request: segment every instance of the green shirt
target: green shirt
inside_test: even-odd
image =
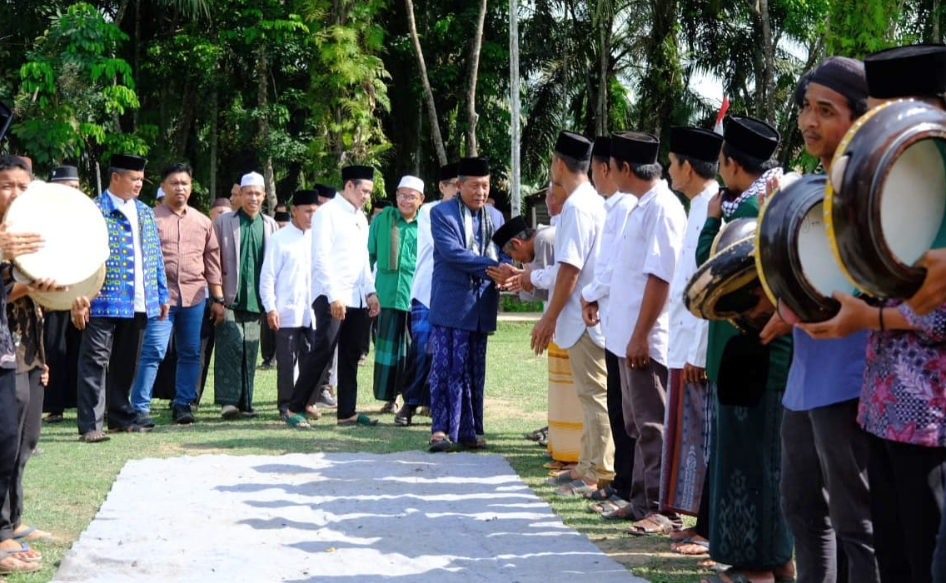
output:
[[[710,321],[707,351],[706,372],[710,381],[717,382],[724,348],[729,340],[741,332],[728,321]],[[770,362],[767,389],[774,390],[784,390],[792,355],[792,346],[791,335],[779,337],[769,345]],[[722,218],[708,217],[699,238],[696,260],[699,266],[709,260],[712,245],[722,226]],[[759,213],[759,202],[756,196],[742,202],[730,218],[732,220],[743,218],[757,218]]]
[[[262,303],[259,293],[259,280],[264,254],[264,222],[262,216],[258,214],[255,218],[251,218],[241,209],[237,211],[240,218],[240,232],[239,283],[236,296],[231,309],[263,314]]]
[[[375,286],[381,308],[410,311],[411,299],[411,288],[416,265],[417,249],[417,217],[410,221],[405,220],[397,208],[392,207],[384,211],[390,213],[390,220],[379,220],[381,215],[372,220],[369,230],[368,245],[370,263],[372,268],[377,267]],[[390,251],[391,232],[382,232],[385,226],[393,223],[398,230],[398,269],[385,269],[377,265],[379,254]]]

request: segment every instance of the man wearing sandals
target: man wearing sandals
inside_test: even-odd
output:
[[[140,432],[148,430],[137,424],[137,415],[129,399],[130,390],[134,382],[146,323],[152,317],[167,318],[170,309],[165,267],[155,217],[151,208],[137,199],[144,179],[145,158],[128,155],[113,155],[110,166],[110,183],[107,190],[95,200],[102,213],[108,228],[110,253],[106,266],[105,282],[95,299],[78,298],[73,310],[73,320],[77,327],[84,330],[79,350],[78,379],[78,427],[83,443],[103,442],[109,438],[102,432],[107,407],[109,430],[115,432]]]
[[[362,343],[371,318],[379,314],[380,308],[369,263],[368,248],[368,224],[363,209],[373,193],[374,169],[366,166],[349,166],[342,169],[343,191],[316,212],[312,224],[312,256],[311,264],[313,305],[316,327],[313,349],[301,359],[299,376],[294,386],[286,423],[293,428],[309,428],[303,413],[314,391],[321,389],[321,381],[338,348],[338,426],[375,425],[377,421],[357,411],[357,375]]]

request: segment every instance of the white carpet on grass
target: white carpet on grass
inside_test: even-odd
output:
[[[597,583],[645,583],[597,549],[585,536],[568,527],[520,479],[501,455],[401,453],[393,454],[297,454],[282,456],[203,456],[129,461],[121,472],[100,511],[63,560],[54,582],[257,582],[376,581],[382,579],[410,583],[593,581]]]

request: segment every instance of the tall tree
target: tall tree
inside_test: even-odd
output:
[[[441,134],[436,105],[428,75],[422,48],[417,30],[413,4],[412,0],[405,0],[408,24],[414,50],[416,55],[418,68],[426,100],[425,102],[432,138],[440,166],[446,165],[448,161]]]
[[[472,157],[478,156],[476,127],[478,122],[477,103],[476,99],[477,82],[479,73],[480,53],[483,41],[483,36],[488,0],[479,0],[479,9],[475,29],[471,39],[469,52],[466,97],[466,105],[467,125],[465,135],[466,155]]]

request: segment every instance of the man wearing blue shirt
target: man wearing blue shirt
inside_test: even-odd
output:
[[[867,469],[869,451],[867,436],[857,424],[858,402],[863,382],[867,337],[863,331],[842,339],[816,340],[797,327],[793,332],[794,353],[783,399],[781,493],[783,510],[794,536],[798,583],[818,582],[833,583],[838,580],[878,583],[879,574],[874,552]],[[826,171],[841,140],[855,120],[866,110],[867,86],[862,62],[844,57],[830,57],[820,64],[801,82],[807,86],[799,88],[799,125],[808,152],[819,158]],[[765,340],[780,332],[787,333],[791,328],[775,316],[763,334]],[[846,555],[848,574],[838,573],[838,557],[841,551]]]

